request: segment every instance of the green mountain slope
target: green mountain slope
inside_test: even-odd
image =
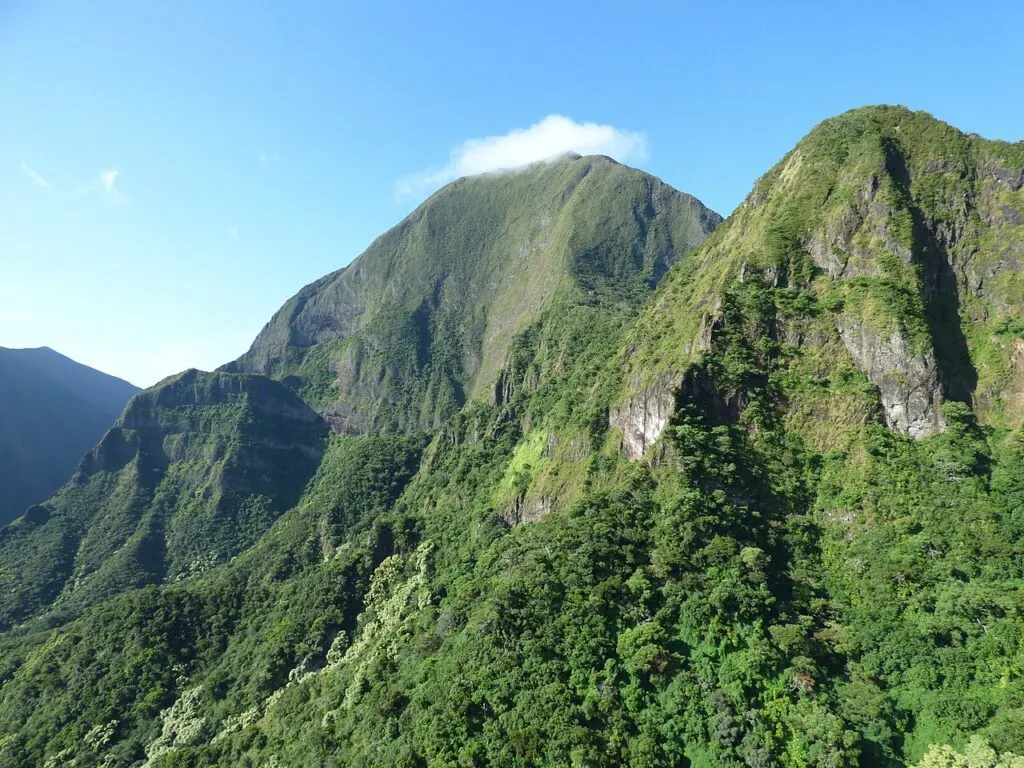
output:
[[[820,125],[762,179],[719,236],[688,267],[688,277],[673,281],[638,325],[630,365],[632,393],[650,394],[652,405],[680,383],[679,373],[706,351],[726,290],[738,280],[760,280],[796,301],[777,318],[778,331],[788,344],[802,348],[811,366],[798,372],[805,385],[850,365],[864,374],[879,391],[882,421],[899,433],[921,438],[942,429],[941,403],[947,399],[971,403],[984,423],[1015,429],[1023,418],[1019,343],[1024,295],[1021,291],[1024,227],[1022,208],[1022,146],[967,136],[925,114],[881,107],[853,111]],[[858,420],[866,414],[848,398],[849,388],[819,388],[813,407],[830,410],[831,419]],[[637,418],[625,434],[635,453],[650,444],[653,434],[639,436]]]
[[[743,206],[694,253],[682,255],[643,306],[615,280],[554,295],[510,337],[494,374],[464,406],[423,435],[334,434],[303,494],[249,550],[185,581],[123,592],[69,618],[55,613],[0,636],[0,763],[16,766],[445,766],[470,765],[801,766],[1010,765],[1024,753],[1024,465],[1016,370],[1024,303],[1013,287],[1021,274],[1024,148],[966,136],[926,115],[889,107],[858,109],[822,124],[760,181]],[[271,370],[329,412],[342,391],[309,389],[306,364],[328,341]]]
[[[24,512],[29,505],[42,501],[67,481],[81,457],[91,448],[118,416],[127,401],[139,389],[129,383],[77,363],[50,349],[0,349],[0,523],[6,523]]]
[[[23,620],[52,607],[74,611],[127,588],[188,578],[251,546],[282,511],[293,504],[319,462],[323,423],[292,391],[297,391],[324,413],[335,431],[352,432],[364,414],[385,432],[417,430],[455,412],[472,380],[495,389],[498,366],[506,360],[510,336],[555,309],[623,324],[671,263],[703,239],[719,218],[693,199],[642,173],[601,157],[567,157],[514,174],[464,179],[445,187],[347,268],[310,286],[278,313],[242,360],[213,375],[190,372],[159,385],[133,401],[118,424],[83,463],[76,483],[0,535],[0,611],[0,626]],[[346,354],[372,346],[378,364],[345,368]],[[284,383],[236,371],[259,367]],[[479,320],[470,338],[460,334]]]
[[[603,157],[567,156],[555,162],[538,164],[520,172],[465,178],[443,188],[345,268],[306,287],[275,314],[246,355],[225,370],[264,374],[285,380],[327,416],[337,432],[402,431],[436,427],[472,398],[484,396],[504,362],[511,340],[558,300],[591,293],[633,303],[639,301],[678,257],[700,243],[721,219],[698,201],[648,175]]]
[[[183,578],[211,567],[254,544],[280,513],[294,504],[320,461],[327,429],[316,413],[280,385],[265,378],[190,371],[167,380],[133,398],[118,421],[83,460],[72,482],[44,504],[31,507],[25,515],[0,531],[0,621],[4,627],[42,610],[73,610],[129,588]]]

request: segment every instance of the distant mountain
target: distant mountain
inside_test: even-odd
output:
[[[46,347],[30,349],[0,349],[0,523],[8,522],[23,513],[28,506],[44,500],[68,480],[83,455],[91,449],[121,412],[127,402],[139,389],[130,383],[81,364]]]

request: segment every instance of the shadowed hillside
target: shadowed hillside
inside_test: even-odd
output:
[[[18,516],[31,504],[42,501],[67,481],[81,457],[92,447],[117,417],[130,397],[139,390],[129,383],[79,364],[46,347],[37,349],[0,349],[0,522],[6,522]]]

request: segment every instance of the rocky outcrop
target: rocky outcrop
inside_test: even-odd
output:
[[[492,407],[500,407],[509,403],[512,399],[519,387],[519,380],[523,375],[512,369],[506,368],[500,371],[496,379],[489,395],[488,402]]]
[[[807,244],[808,253],[816,264],[833,280],[863,276],[880,276],[884,274],[883,261],[878,258],[878,248],[882,247],[906,265],[912,261],[911,249],[899,241],[891,231],[891,222],[896,209],[879,196],[881,185],[878,176],[874,175],[856,192],[855,203],[824,223],[820,230],[814,233]]]
[[[96,447],[82,459],[75,477],[75,482],[84,482],[88,476],[101,472],[117,472],[139,455],[158,460],[157,465],[166,469],[167,462],[195,460],[204,441],[213,436],[232,437],[251,450],[277,456],[295,453],[313,471],[321,458],[326,425],[317,413],[281,384],[261,376],[209,373],[192,369],[167,380],[133,398],[121,416]]]
[[[866,326],[861,320],[841,315],[837,320],[837,328],[847,350],[858,366],[879,390],[886,425],[892,430],[917,440],[945,429],[940,412],[941,396],[937,366],[933,351],[913,352],[907,341],[899,331],[894,331],[886,338]]]
[[[525,494],[515,498],[510,506],[502,515],[502,519],[511,526],[535,522],[552,510],[553,498],[545,494]]]
[[[283,385],[264,376],[215,372],[211,373],[189,369],[136,396],[130,403],[118,421],[118,426],[132,429],[188,427],[191,432],[196,427],[187,420],[194,415],[193,409],[223,406],[243,407],[260,417],[241,422],[241,428],[249,427],[248,431],[261,420],[276,425],[280,422],[304,426],[314,432],[321,431],[322,425],[320,415]],[[201,421],[202,431],[218,431],[219,423],[208,419]],[[240,427],[234,420],[226,419],[223,424],[232,430]]]
[[[622,450],[630,460],[636,460],[642,457],[658,438],[675,412],[676,402],[676,393],[681,382],[679,377],[669,372],[610,409],[609,422],[622,434]]]
[[[999,183],[1006,189],[1014,192],[1024,188],[1024,167],[1016,168],[1008,168],[1001,162],[994,158],[988,158],[981,163],[979,169],[979,176],[984,179],[991,179]]]

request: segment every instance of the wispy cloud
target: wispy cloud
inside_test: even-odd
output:
[[[128,202],[128,197],[121,189],[119,185],[122,173],[116,168],[100,171],[87,183],[77,182],[73,177],[65,176],[54,185],[26,160],[21,160],[20,169],[36,186],[46,189],[53,189],[55,193],[62,194],[68,193],[93,195],[98,194],[106,195],[119,202]]]
[[[401,199],[426,192],[458,177],[495,171],[510,170],[538,162],[549,160],[569,152],[583,154],[604,154],[623,162],[644,160],[648,154],[646,136],[638,132],[622,130],[608,124],[580,123],[558,114],[548,116],[527,128],[515,129],[503,135],[466,140],[451,150],[448,163],[441,168],[429,169],[404,176],[395,183],[396,197]]]
[[[121,173],[118,169],[114,168],[113,169],[103,170],[99,172],[94,183],[88,186],[80,187],[78,191],[84,193],[101,193],[106,195],[120,203],[128,203],[130,198],[122,191],[119,185],[121,177]]]
[[[116,186],[120,173],[117,169],[102,171],[99,175],[101,185],[104,190],[109,193],[114,194],[118,192]]]
[[[50,188],[50,183],[26,161],[24,159],[21,163],[21,170],[27,174],[36,185],[42,188]]]

